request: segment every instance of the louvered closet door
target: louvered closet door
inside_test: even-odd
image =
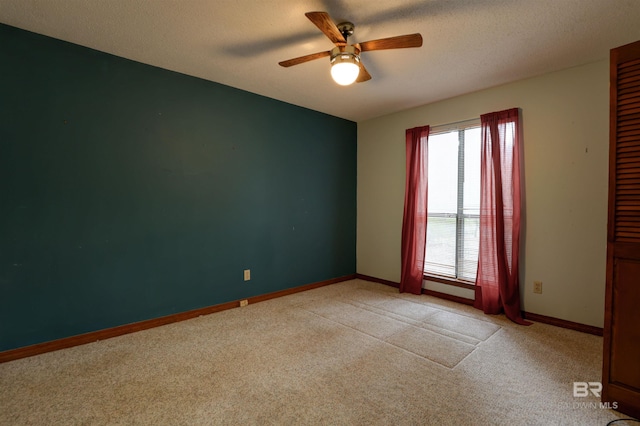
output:
[[[609,214],[608,230],[603,372],[603,401],[617,404],[618,410],[636,417],[640,417],[640,41],[611,50],[610,143]]]

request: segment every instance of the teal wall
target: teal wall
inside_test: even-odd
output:
[[[0,351],[258,295],[355,273],[356,201],[356,123],[214,83],[160,69],[0,24]],[[243,282],[243,269],[251,268],[252,280]]]

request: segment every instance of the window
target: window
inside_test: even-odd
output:
[[[477,270],[479,239],[480,175],[480,158],[481,148],[479,120],[472,120],[454,126],[440,126],[432,128],[428,144],[428,209],[426,255],[424,272],[428,275],[435,275],[461,281],[474,282]]]

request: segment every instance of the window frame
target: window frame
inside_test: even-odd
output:
[[[456,213],[436,213],[430,214],[427,210],[427,221],[429,217],[445,217],[456,218],[456,253],[454,269],[456,273],[456,277],[427,272],[423,270],[423,279],[429,281],[470,289],[475,289],[475,282],[458,277],[458,267],[459,253],[462,248],[459,242],[459,227],[463,226],[463,221],[465,217],[479,219],[479,215],[464,214],[464,130],[471,128],[481,128],[481,122],[479,116],[478,118],[431,127],[429,136],[456,131],[458,132],[458,161],[457,198]]]

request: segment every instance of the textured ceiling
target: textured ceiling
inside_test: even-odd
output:
[[[231,86],[354,121],[361,121],[420,105],[493,86],[607,58],[610,49],[640,39],[640,0],[424,0],[420,1],[312,0],[292,1],[270,0],[0,0],[0,22],[134,60]],[[309,11],[327,11],[336,23],[347,19],[357,25],[350,43],[416,32],[422,33],[424,44],[421,48],[364,52],[361,59],[374,79],[346,87],[337,86],[330,78],[328,57],[289,68],[279,67],[278,61],[330,49],[333,45],[303,14]]]

